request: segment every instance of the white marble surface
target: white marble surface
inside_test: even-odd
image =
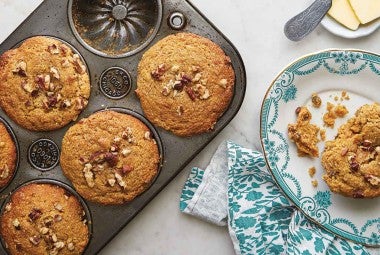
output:
[[[273,79],[288,63],[301,56],[308,53],[328,48],[356,48],[379,52],[380,30],[366,38],[351,40],[339,38],[331,34],[319,26],[311,35],[301,42],[295,43],[286,39],[282,32],[284,23],[294,15],[306,7],[312,0],[296,0],[285,1],[273,0],[220,0],[216,1],[208,0],[191,0],[195,5],[232,41],[239,50],[245,62],[248,78],[248,86],[245,100],[240,112],[228,127],[197,157],[193,160],[173,182],[169,185],[99,254],[106,255],[127,254],[131,255],[146,254],[207,254],[230,255],[234,254],[233,248],[226,229],[205,223],[180,213],[178,207],[179,198],[182,187],[192,166],[204,167],[219,143],[225,139],[230,139],[247,146],[259,148],[259,114],[262,98],[267,88]],[[38,6],[41,0],[0,0],[0,43],[4,40],[33,9]]]

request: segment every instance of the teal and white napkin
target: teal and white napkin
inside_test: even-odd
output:
[[[308,220],[281,192],[268,172],[265,161],[261,153],[250,150],[231,142],[224,142],[219,147],[206,170],[193,168],[183,190],[180,203],[181,211],[220,226],[228,226],[229,231],[236,253],[242,255],[255,254],[291,254],[310,255],[315,254],[338,255],[358,254],[362,255],[371,254],[380,255],[380,249],[371,249],[336,237]]]

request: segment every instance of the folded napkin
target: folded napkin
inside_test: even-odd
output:
[[[193,168],[183,190],[180,203],[180,210],[184,212],[220,226],[227,226],[235,249],[236,254],[299,254],[303,255],[320,254],[329,254],[333,255],[346,254],[373,254],[380,255],[380,249],[368,248],[339,238],[319,227],[310,221],[283,195],[266,169],[266,164],[262,154],[242,147],[231,142],[224,142],[219,147],[206,170]]]

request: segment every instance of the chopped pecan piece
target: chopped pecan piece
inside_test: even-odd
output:
[[[200,73],[196,73],[196,74],[192,80],[194,82],[199,82],[201,80],[202,76],[202,74]]]
[[[61,63],[62,67],[66,68],[70,66],[70,62],[66,59],[62,60]]]
[[[180,116],[182,116],[184,112],[184,110],[183,106],[178,106],[177,109],[177,114]]]
[[[205,89],[204,93],[202,93],[204,94],[200,96],[200,99],[205,100],[206,100],[210,97],[210,93],[208,89]]]
[[[21,228],[19,220],[17,218],[13,220],[12,223],[16,230],[20,230]]]
[[[30,215],[28,215],[32,222],[33,221],[34,221],[38,219],[42,216],[42,211],[39,209],[34,208],[29,214]]]
[[[49,231],[49,228],[45,227],[43,227],[39,229],[39,231],[42,235],[46,235]]]
[[[172,72],[177,73],[179,72],[180,66],[176,65],[173,65],[171,69]]]
[[[133,171],[133,169],[130,165],[124,164],[121,170],[122,175],[125,175]]]
[[[195,101],[197,97],[197,96],[194,90],[192,89],[194,88],[188,87],[187,86],[185,90],[188,95],[192,101]]]
[[[60,107],[61,109],[65,109],[70,107],[71,105],[71,101],[67,99],[66,99],[61,103]]]
[[[165,64],[160,64],[156,69],[151,72],[151,75],[153,79],[158,81],[162,80],[162,77],[166,71]]]
[[[5,207],[5,211],[8,212],[11,210],[12,206],[12,204],[11,203],[7,203]]]
[[[75,99],[76,105],[76,109],[79,111],[83,110],[86,107],[88,103],[88,101],[82,97],[79,97]]]
[[[120,187],[121,186],[122,188],[126,188],[126,184],[123,180],[122,176],[120,174],[116,173],[114,174],[117,181]]]
[[[27,76],[26,72],[26,68],[27,68],[26,62],[22,61],[21,61],[17,63],[15,69],[11,71],[13,72],[12,73],[16,74],[22,77],[26,77]]]
[[[51,67],[50,70],[50,72],[54,78],[58,80],[60,79],[60,75],[58,69],[54,67]]]
[[[131,150],[127,148],[124,148],[121,153],[122,153],[123,156],[126,156],[130,154],[131,152]]]
[[[117,165],[118,161],[118,160],[117,156],[112,153],[108,152],[109,153],[105,153],[105,158],[104,156],[105,161],[109,164],[109,166],[113,167]]]
[[[146,133],[145,131],[144,138],[144,139],[149,140],[151,140],[152,136],[151,138],[151,132],[147,131]]]
[[[116,182],[116,180],[114,179],[109,179],[107,180],[109,185],[112,187],[114,187],[114,186]]]
[[[8,166],[7,165],[3,165],[5,166],[1,169],[0,167],[1,174],[0,175],[0,179],[5,179],[9,177],[9,173],[10,171]]]
[[[222,79],[219,81],[219,85],[223,88],[226,88],[228,83],[227,79]]]
[[[88,164],[86,164],[83,170],[84,176],[88,186],[91,188],[95,186],[94,177],[94,175],[92,171],[92,166],[89,162]]]
[[[78,54],[74,54],[73,57],[73,61],[74,67],[77,73],[82,74],[86,73],[86,67],[82,62]]]
[[[374,175],[368,174],[369,175],[365,175],[365,177],[366,181],[370,183],[373,186],[379,186],[380,184],[380,177],[378,177]]]
[[[71,242],[70,241],[67,245],[67,247],[69,251],[73,251],[75,248],[74,244]]]
[[[55,203],[54,206],[55,209],[60,212],[63,212],[63,206],[61,204],[57,203]]]
[[[59,54],[59,50],[56,44],[51,44],[53,45],[49,45],[48,48],[48,52],[54,55]]]
[[[29,93],[32,93],[33,89],[34,90],[33,86],[26,81],[25,80],[21,82],[21,86],[23,90]]]
[[[34,237],[30,237],[29,240],[32,244],[36,246],[40,243],[41,239],[39,236],[32,236]]]

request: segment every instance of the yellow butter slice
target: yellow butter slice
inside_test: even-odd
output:
[[[350,5],[349,0],[333,0],[332,2],[332,6],[329,11],[328,14],[338,22],[348,28],[352,30],[357,30],[360,24],[360,22],[356,16]],[[358,2],[364,1],[362,0],[358,0]]]
[[[380,17],[380,0],[349,0],[351,7],[361,23],[361,24],[365,24],[370,22]]]

